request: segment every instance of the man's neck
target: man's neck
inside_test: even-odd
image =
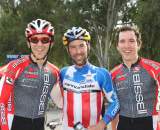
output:
[[[31,56],[31,57],[34,62],[38,64],[37,65],[40,67],[38,68],[42,68],[42,67],[46,61],[46,57],[45,59],[37,60],[33,55],[32,53]]]
[[[128,60],[127,62],[127,60],[123,60],[124,64],[129,68],[131,68],[132,64],[136,63],[138,60],[138,55],[136,58],[132,60]]]

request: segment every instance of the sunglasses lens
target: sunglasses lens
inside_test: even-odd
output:
[[[35,43],[33,44],[37,44],[39,40],[38,38],[34,37],[35,38],[30,38],[30,42]]]
[[[46,37],[45,37],[41,39],[41,42],[44,44],[46,44],[50,42],[50,38]]]
[[[30,42],[36,44],[40,41],[42,44],[46,44],[50,42],[51,39],[48,37],[36,38],[38,37],[33,37],[29,39]]]

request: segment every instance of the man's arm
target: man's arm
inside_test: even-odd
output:
[[[111,126],[112,130],[117,130],[117,127],[119,119],[119,114],[117,114],[115,118],[111,121]]]
[[[61,85],[60,76],[59,69],[55,74],[57,75],[55,75],[57,79],[57,80],[53,87],[51,92],[50,95],[52,99],[52,100],[57,106],[58,107],[62,109],[63,105],[63,90]]]
[[[10,97],[12,100],[13,92],[14,85],[15,79],[19,76],[21,69],[19,67],[15,67],[16,62],[15,61],[13,62],[8,63],[4,72],[0,81],[0,118],[1,130],[8,130],[11,125],[8,125],[8,113],[11,114],[13,114],[13,110],[14,110],[13,106],[10,106],[9,110],[8,108],[8,104]],[[13,105],[12,103],[11,105]]]
[[[54,85],[50,95],[52,99],[52,100],[56,105],[58,107],[62,109],[63,105],[63,92],[62,88],[61,88],[59,83],[58,83]]]
[[[104,68],[103,73],[102,80],[103,82],[102,89],[104,93],[106,98],[107,98],[108,103],[107,107],[105,111],[105,113],[101,121],[100,120],[98,124],[94,126],[91,126],[87,129],[90,130],[104,130],[105,127],[108,123],[109,125],[109,122],[113,120],[113,119],[116,115],[119,110],[119,103],[116,92],[115,91],[113,87],[111,77],[109,73]]]
[[[113,86],[112,81],[110,74],[106,72],[106,77],[105,75],[106,81],[103,88],[104,93],[107,99],[108,103],[103,119],[106,123],[107,124],[115,117],[119,110],[119,106],[120,108],[118,98],[115,90]]]
[[[8,126],[8,122],[7,115],[8,111],[7,110],[8,100],[11,94],[12,90],[12,88],[13,88],[11,84],[7,83],[8,82],[12,83],[11,82],[9,78],[8,80],[8,77],[4,75],[3,77],[2,75],[2,78],[0,82],[1,91],[0,98],[0,118],[1,130],[9,130]]]

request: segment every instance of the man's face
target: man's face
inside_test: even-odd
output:
[[[134,32],[135,31],[122,31],[124,32],[120,32],[119,35],[119,39],[117,45],[117,49],[121,55],[124,62],[131,62],[131,63],[136,60],[138,56],[138,52],[140,48],[140,46],[137,42],[137,38]]]
[[[52,47],[51,38],[51,37],[45,34],[37,34],[35,35],[34,35],[29,38],[28,47],[31,48],[32,53],[34,54],[37,59],[43,59],[46,55],[49,49],[50,45],[50,43]]]
[[[68,46],[68,52],[70,55],[72,59],[77,66],[81,66],[85,64],[87,60],[88,50],[87,44],[86,41],[80,40],[75,40],[71,42],[70,42]]]

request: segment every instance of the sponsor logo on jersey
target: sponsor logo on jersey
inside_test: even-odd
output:
[[[33,79],[38,78],[38,74],[37,69],[31,67],[27,70],[25,70],[24,74],[25,78],[32,78]]]
[[[7,108],[10,113],[12,110],[12,96],[10,94],[10,97],[8,101],[8,107]]]
[[[101,90],[98,84],[99,83],[95,81],[93,82],[85,82],[81,83],[83,82],[78,83],[70,80],[65,79],[63,82],[63,86],[65,89],[77,92],[89,91],[96,90]]]
[[[133,72],[139,72],[140,71],[140,67],[138,66],[137,66],[133,68]]]
[[[50,83],[49,74],[47,73],[45,74],[44,75],[44,82],[41,96],[40,97],[40,101],[38,115],[40,115],[44,113],[45,109],[45,104],[48,92],[50,85],[49,81]]]
[[[126,78],[127,74],[120,74],[122,75],[117,75],[116,80],[117,81],[122,81],[126,80]]]
[[[7,123],[5,116],[5,107],[3,103],[0,104],[0,109],[1,119],[2,125],[6,125]]]
[[[134,75],[133,73],[133,80],[134,90],[135,94],[136,104],[137,113],[139,114],[143,114],[147,113],[147,111],[144,101],[144,95],[142,93],[142,87],[143,83],[141,81],[140,74],[139,73],[135,73]]]
[[[158,70],[160,67],[160,66],[159,66],[152,62],[148,60],[144,60],[144,64],[145,63],[151,66],[156,70]]]
[[[17,62],[16,61],[13,65],[12,64],[13,68],[15,68],[20,64],[24,62],[24,61],[23,57],[22,59],[18,59]]]
[[[10,84],[11,85],[15,84],[14,83],[12,78],[8,77],[6,77],[6,83]]]

